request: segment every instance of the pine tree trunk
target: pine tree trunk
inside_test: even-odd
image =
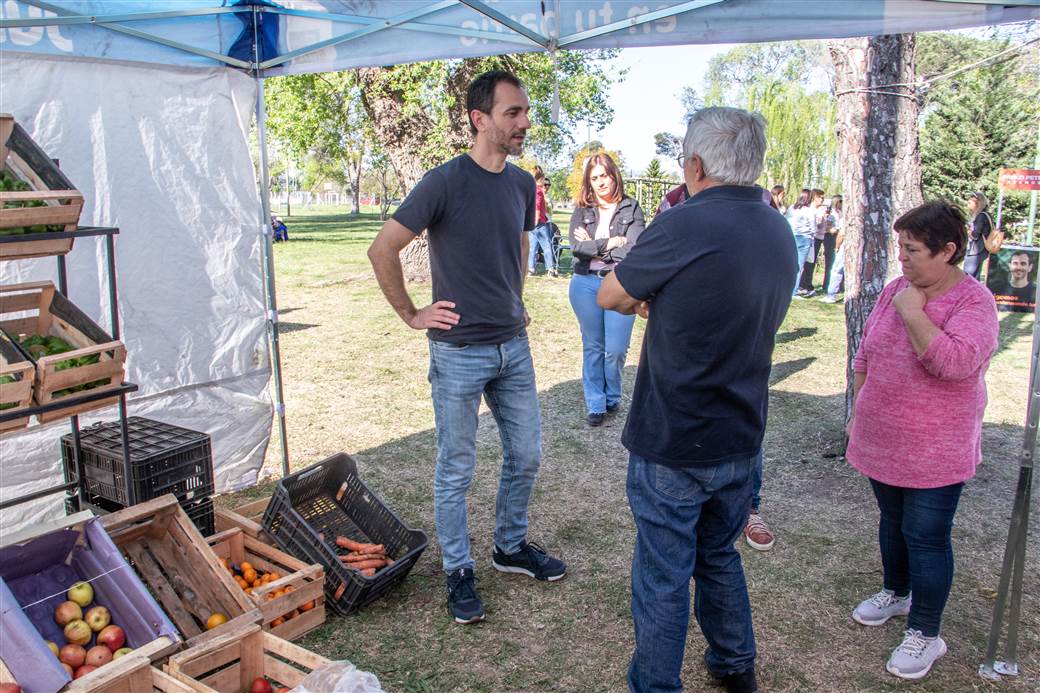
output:
[[[845,308],[848,352],[847,363],[846,421],[851,412],[853,375],[852,362],[861,342],[865,323],[887,281],[900,272],[892,224],[897,217],[922,202],[918,126],[919,104],[915,88],[915,39],[913,33],[831,41],[828,46],[835,70],[839,159],[842,163],[845,264]]]

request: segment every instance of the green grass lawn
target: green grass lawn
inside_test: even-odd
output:
[[[531,537],[569,561],[569,577],[547,585],[492,570],[489,561],[500,453],[497,430],[485,407],[478,431],[478,470],[470,495],[470,528],[488,620],[479,626],[457,627],[448,616],[433,517],[434,420],[427,382],[427,341],[396,318],[377,287],[364,251],[382,223],[373,214],[354,217],[329,209],[299,211],[288,220],[291,242],[275,246],[290,453],[294,469],[344,450],[355,457],[364,478],[408,524],[428,532],[432,543],[404,584],[358,614],[329,620],[300,643],[330,658],[347,659],[376,674],[390,691],[621,691],[633,638],[629,607],[629,569],[634,531],[623,488],[628,455],[618,440],[626,411],[602,429],[586,428],[580,382],[580,334],[567,298],[567,278],[529,278],[524,296],[534,321],[529,329],[541,399],[544,443],[543,465],[531,507]],[[772,552],[758,553],[741,544],[754,613],[763,691],[888,691],[906,687],[883,670],[885,660],[902,635],[899,622],[868,631],[848,616],[856,602],[879,589],[881,574],[876,539],[877,510],[867,482],[841,458],[846,356],[843,307],[812,300],[794,303],[782,328],[774,357],[762,511],[779,538]],[[912,688],[923,691],[1036,690],[1040,687],[1040,542],[1029,542],[1019,652],[1022,677],[994,686],[976,674],[985,649],[1022,443],[1032,316],[1001,314],[1001,346],[989,370],[990,402],[984,428],[984,464],[965,490],[954,533],[957,571],[942,631],[951,648],[927,679]],[[704,642],[694,623],[690,629],[684,678],[688,691],[711,686],[700,660]],[[630,394],[644,329],[638,320],[626,369],[626,397]],[[271,482],[222,502],[230,505],[271,490]],[[410,287],[417,304],[429,302],[429,285]],[[268,452],[268,467],[278,469],[280,454],[275,441]],[[567,214],[556,219],[566,229]]]

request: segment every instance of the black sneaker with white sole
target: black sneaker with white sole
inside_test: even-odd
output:
[[[470,624],[482,621],[486,618],[482,602],[476,592],[474,571],[469,568],[461,568],[447,575],[448,605],[455,622],[461,624]]]
[[[495,569],[504,572],[524,574],[542,581],[555,581],[564,577],[566,573],[566,564],[561,560],[550,555],[536,543],[523,541],[519,550],[511,554],[506,554],[496,545],[493,553],[492,562]]]

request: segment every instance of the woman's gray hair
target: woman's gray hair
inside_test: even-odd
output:
[[[759,113],[728,107],[712,107],[699,110],[691,117],[683,143],[683,153],[686,158],[696,155],[700,158],[706,176],[720,183],[746,186],[754,184],[762,172],[766,147],[766,119]]]

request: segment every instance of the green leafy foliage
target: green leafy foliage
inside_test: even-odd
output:
[[[920,136],[923,182],[925,198],[942,197],[962,204],[971,191],[980,189],[991,199],[993,215],[996,208],[998,170],[1003,167],[1031,167],[1036,145],[1039,89],[1035,57],[1020,54],[1007,60],[967,71],[935,82],[926,96],[924,124]],[[1009,44],[1004,40],[981,40],[960,33],[921,34],[918,46],[918,71],[925,77],[943,74],[1006,49]],[[1027,215],[1028,193],[1008,193],[1005,200],[1004,217],[1009,223],[1022,219]]]
[[[651,179],[663,179],[665,176],[661,163],[657,158],[651,160],[644,173],[644,177]]]

